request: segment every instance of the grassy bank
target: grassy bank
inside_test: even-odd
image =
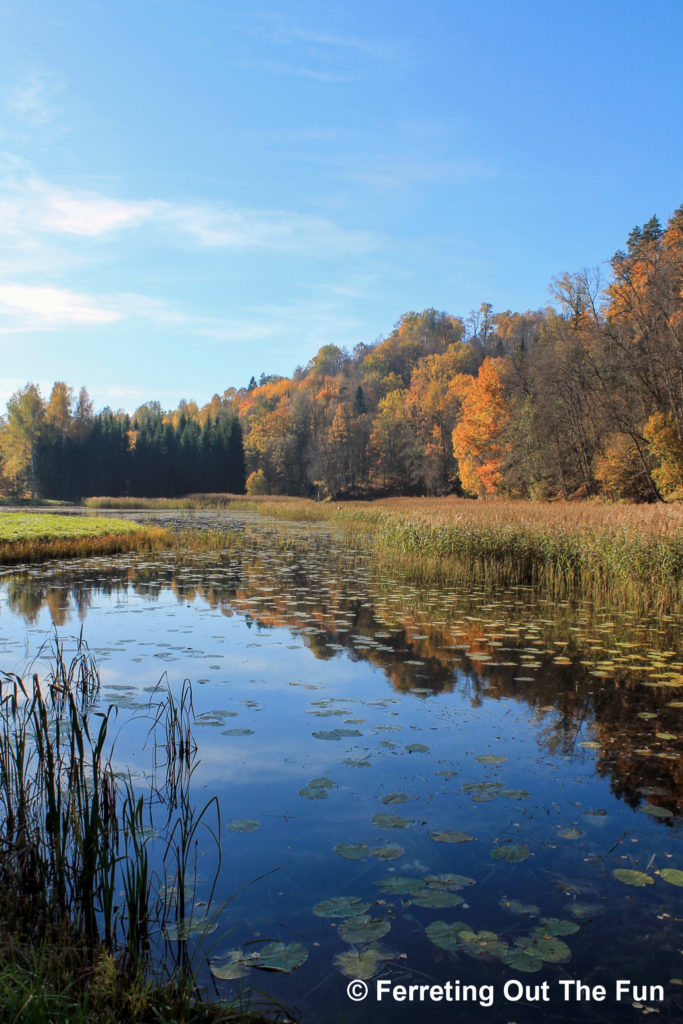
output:
[[[23,562],[34,562],[52,558],[79,557],[159,549],[170,546],[172,536],[168,531],[155,526],[144,526],[124,520],[44,513],[0,512],[0,564],[15,564]]]

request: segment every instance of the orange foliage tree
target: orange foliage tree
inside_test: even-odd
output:
[[[501,478],[502,459],[505,450],[504,435],[508,418],[497,360],[487,357],[480,368],[478,376],[463,384],[464,392],[461,419],[452,433],[453,453],[458,462],[461,482],[465,490],[480,497],[495,493]]]

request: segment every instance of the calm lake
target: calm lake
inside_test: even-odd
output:
[[[0,670],[45,672],[52,628],[71,651],[81,629],[101,671],[100,705],[117,705],[115,763],[143,780],[152,760],[147,703],[162,675],[176,693],[191,680],[199,760],[191,784],[198,806],[216,794],[220,803],[221,861],[209,832],[200,830],[194,916],[211,924],[203,943],[212,960],[200,976],[218,999],[252,988],[277,1000],[304,1023],[601,1021],[680,1020],[683,1007],[683,658],[680,617],[651,620],[613,608],[539,600],[525,587],[494,593],[473,585],[425,591],[377,571],[370,556],[350,550],[328,526],[281,523],[244,513],[172,513],[154,520],[242,530],[243,545],[207,555],[177,551],[2,570],[0,577]],[[369,996],[355,1003],[346,992],[351,979],[367,980]],[[425,985],[425,1002],[409,1001],[410,985]],[[605,989],[579,999],[574,982]],[[381,1005],[375,999],[378,978],[387,982]]]

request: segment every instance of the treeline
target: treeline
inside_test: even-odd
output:
[[[232,396],[244,429],[249,491],[342,496],[459,493],[539,498],[594,496],[641,501],[683,499],[683,206],[663,229],[656,218],[630,233],[626,250],[614,254],[609,280],[602,281],[598,270],[566,274],[552,282],[553,307],[523,313],[497,312],[486,302],[466,320],[432,310],[404,315],[388,337],[376,345],[359,345],[350,353],[328,345],[290,378],[270,378]]]
[[[486,302],[466,319],[430,309],[404,315],[386,339],[348,351],[328,344],[289,378],[262,374],[245,389],[230,388],[202,408],[187,402],[166,413],[154,402],[140,407],[132,418],[106,410],[94,417],[84,390],[74,407],[71,391],[59,382],[46,404],[33,384],[13,396],[0,431],[0,455],[5,489],[61,497],[100,493],[173,496],[198,490],[241,492],[246,480],[247,491],[336,498],[399,494],[497,494],[535,498],[603,496],[638,501],[683,499],[683,206],[663,228],[655,217],[629,234],[626,250],[615,253],[607,280],[596,270],[563,275],[552,282],[553,306],[523,313],[497,312]]]
[[[7,419],[0,429],[0,449],[6,493],[18,497],[26,495],[72,500],[92,495],[176,496],[198,491],[217,490],[241,493],[245,486],[245,461],[241,427],[237,415],[220,405],[210,415],[188,405],[172,414],[165,413],[156,401],[141,406],[133,416],[107,409],[95,415],[85,387],[81,391],[74,407],[72,389],[62,382],[55,382],[48,402],[44,402],[36,385],[29,384],[10,398]]]

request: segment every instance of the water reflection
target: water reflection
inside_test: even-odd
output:
[[[239,949],[264,938],[305,945],[308,956],[289,978],[274,977],[268,991],[301,1007],[312,1021],[375,1021],[374,1007],[351,1007],[342,1001],[339,971],[366,958],[396,981],[459,976],[478,983],[498,983],[502,971],[564,972],[597,983],[609,974],[663,982],[679,975],[683,893],[663,872],[683,868],[681,835],[683,670],[679,619],[642,620],[614,609],[540,600],[524,587],[494,596],[482,587],[421,591],[401,579],[382,577],[363,553],[351,551],[325,530],[225,519],[241,531],[240,544],[206,556],[178,550],[148,559],[136,556],[49,565],[0,577],[1,630],[4,656],[18,657],[27,633],[38,638],[52,622],[64,630],[81,623],[103,667],[103,697],[134,714],[161,673],[195,683],[202,784],[219,793],[227,825],[223,893],[276,869],[275,881],[247,886],[232,906],[233,950],[225,953],[222,984],[229,988],[246,968]],[[510,1009],[501,1005],[468,1020],[509,1021]],[[368,912],[328,918],[345,898]],[[638,889],[613,872],[638,871],[650,880]],[[594,1020],[593,1008],[572,1006],[566,1020]],[[124,754],[139,759],[134,730],[125,729]],[[524,1007],[524,1021],[551,1019],[541,1008]],[[386,1020],[407,1020],[398,1008]],[[425,1019],[441,1020],[436,1008]]]
[[[177,552],[149,561],[138,557],[92,560],[86,564],[60,563],[5,575],[2,583],[8,610],[33,625],[46,607],[54,625],[61,628],[74,617],[84,624],[92,602],[102,596],[124,601],[130,592],[152,603],[169,593],[186,606],[200,601],[228,616],[239,615],[257,631],[284,628],[298,636],[317,659],[365,661],[382,671],[394,690],[425,698],[433,694],[459,691],[477,708],[486,700],[515,700],[534,709],[538,743],[554,754],[579,757],[594,748],[596,772],[609,778],[613,792],[634,808],[646,801],[680,814],[683,804],[683,743],[680,731],[683,685],[679,622],[673,617],[640,621],[631,613],[538,600],[522,587],[495,601],[484,589],[449,588],[439,593],[421,591],[400,581],[378,579],[364,556],[339,550],[327,532],[284,529],[239,521],[235,524],[252,538],[240,551],[199,556]]]

